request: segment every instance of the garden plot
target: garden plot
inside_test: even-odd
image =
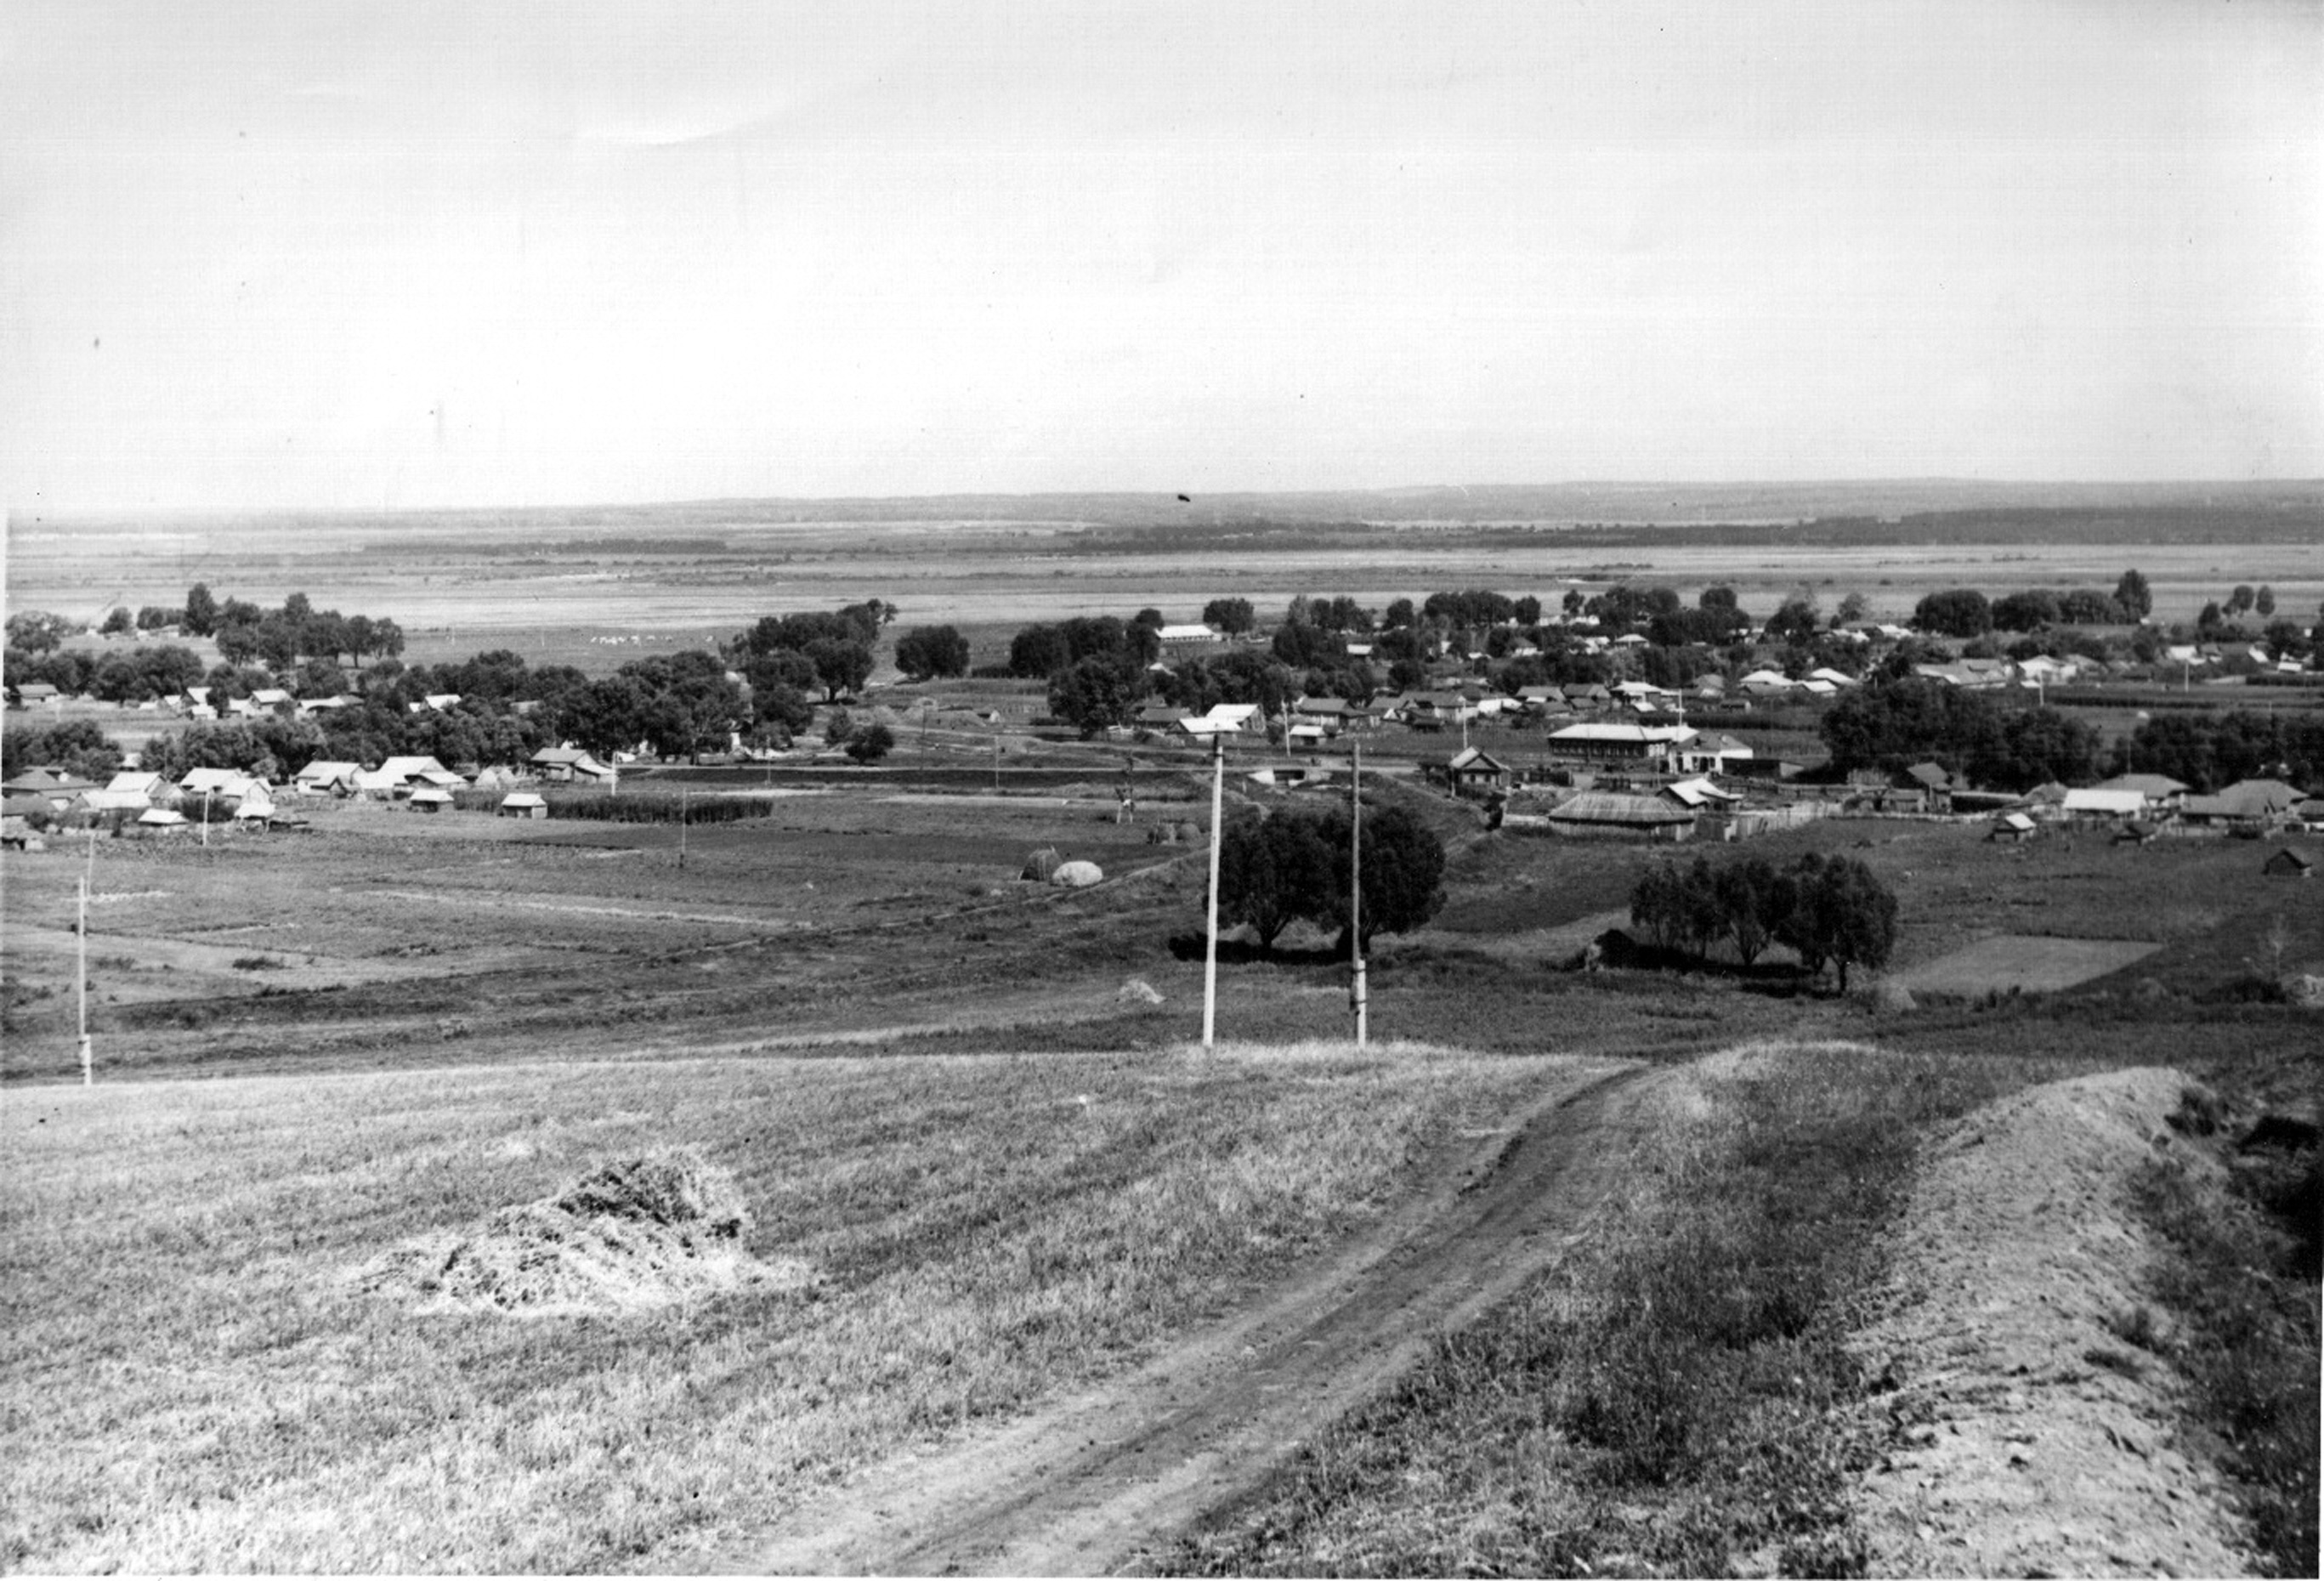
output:
[[[2011,991],[2047,992],[2063,989],[2132,965],[2162,948],[2161,944],[2133,941],[2078,939],[2002,934],[1983,940],[1898,975],[1895,979],[1914,992],[1966,995]]]

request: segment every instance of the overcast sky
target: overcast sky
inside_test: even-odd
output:
[[[90,507],[431,506],[966,490],[1310,488],[1596,479],[2282,477],[2324,475],[2324,5],[2237,3],[1444,4],[539,5],[9,4],[0,9],[0,499],[20,512]]]

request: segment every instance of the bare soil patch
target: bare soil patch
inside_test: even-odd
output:
[[[2052,1082],[1986,1107],[1960,1124],[1929,1156],[1895,1232],[1884,1314],[1858,1338],[1872,1367],[1903,1381],[1883,1403],[1898,1441],[1862,1484],[1858,1503],[1877,1575],[2251,1574],[2252,1566],[2213,1469],[2175,1439],[2176,1403],[2185,1386],[2155,1340],[2145,1281],[2157,1252],[2129,1197],[2133,1176],[2157,1155],[2185,1159],[2190,1170],[2217,1167],[2175,1142],[2166,1122],[2190,1084],[2177,1071],[2147,1067]]]

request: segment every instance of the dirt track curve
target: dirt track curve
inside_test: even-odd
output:
[[[1151,1566],[1168,1540],[1250,1489],[1305,1439],[1391,1380],[1417,1358],[1434,1334],[1507,1294],[1573,1238],[1620,1174],[1647,1122],[1647,1068],[1628,1065],[1543,1103],[1447,1154],[1435,1185],[1365,1236],[1128,1375],[924,1458],[900,1460],[816,1501],[750,1548],[685,1567],[779,1574],[915,1574],[1100,1575]]]

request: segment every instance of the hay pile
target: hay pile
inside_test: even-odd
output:
[[[810,1289],[817,1278],[807,1264],[788,1259],[772,1264],[750,1256],[741,1244],[751,1218],[732,1174],[709,1166],[689,1152],[677,1151],[615,1161],[572,1183],[557,1196],[503,1209],[473,1234],[442,1233],[407,1243],[357,1272],[358,1285],[370,1292],[410,1301],[420,1312],[483,1312],[522,1316],[614,1315],[654,1310],[734,1289]]]

